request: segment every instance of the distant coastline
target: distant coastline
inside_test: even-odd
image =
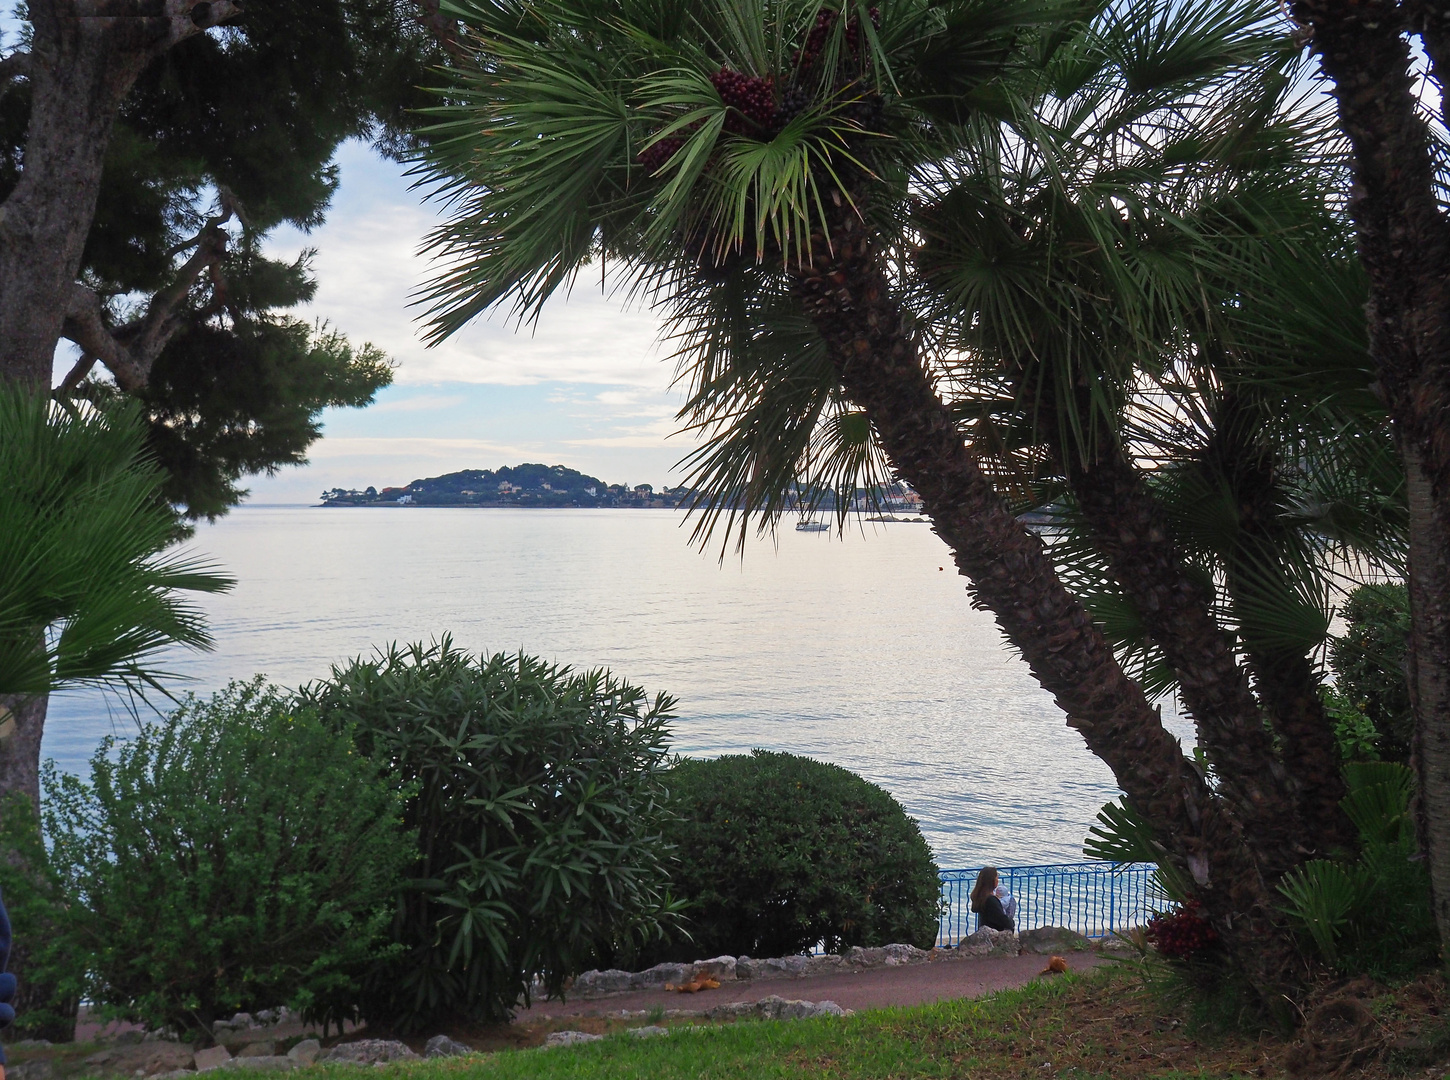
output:
[[[431,478],[417,479],[404,486],[369,487],[361,490],[335,488],[322,494],[321,506],[524,508],[676,508],[688,499],[690,492],[686,487],[655,489],[649,484],[610,484],[567,467],[527,463],[493,470],[465,470]]]
[[[650,484],[611,484],[561,465],[525,464],[489,470],[464,470],[437,477],[418,479],[404,486],[368,487],[362,490],[335,488],[322,493],[320,505],[329,507],[600,508],[674,509],[693,504],[698,492],[687,485],[657,490]],[[852,509],[877,515],[873,520],[914,520],[911,516],[897,519],[894,514],[921,515],[921,498],[904,485],[897,483],[869,493],[859,488],[853,498]],[[820,499],[787,500],[787,509],[804,509],[808,506],[825,513],[834,512],[836,502],[829,491]]]

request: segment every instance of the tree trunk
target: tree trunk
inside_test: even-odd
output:
[[[1197,724],[1201,740],[1223,788],[1233,804],[1271,882],[1304,859],[1304,820],[1294,797],[1293,782],[1277,755],[1247,675],[1230,646],[1230,639],[1209,610],[1208,599],[1189,576],[1156,501],[1137,470],[1116,447],[1104,449],[1090,467],[1065,466],[1071,488],[1093,531],[1095,545],[1109,560],[1114,576],[1175,672],[1183,701]]]
[[[1415,712],[1425,851],[1429,859],[1443,957],[1450,963],[1450,758],[1450,714],[1446,698],[1450,675],[1450,556],[1446,549],[1450,539],[1450,222],[1441,209],[1430,132],[1421,113],[1411,74],[1410,15],[1431,26],[1425,40],[1438,74],[1446,58],[1441,5],[1420,3],[1413,12],[1390,0],[1352,4],[1337,0],[1291,0],[1291,12],[1308,30],[1325,74],[1334,82],[1340,125],[1350,143],[1354,185],[1348,202],[1370,286],[1369,321],[1372,357],[1394,422],[1411,489],[1411,555],[1408,585],[1411,601],[1411,691]]]
[[[0,225],[0,375],[49,389],[54,356],[71,286],[76,277],[97,201],[102,167],[114,118],[121,101],[146,62],[147,53],[117,50],[113,19],[80,17],[67,0],[45,0],[30,4],[34,30],[30,68],[32,106],[20,179],[4,205]]]
[[[951,415],[923,369],[915,341],[872,251],[864,222],[840,192],[833,192],[827,210],[832,243],[812,237],[813,263],[790,267],[802,306],[825,339],[846,394],[867,413],[897,473],[918,491],[939,535],[948,543],[975,603],[991,611],[1009,640],[1021,650],[1035,677],[1052,694],[1092,752],[1107,763],[1124,791],[1153,827],[1167,859],[1188,872],[1199,887],[1201,899],[1240,965],[1254,976],[1266,1002],[1294,992],[1302,973],[1296,950],[1238,824],[1189,761],[1136,684],[1127,678],[1083,606],[1065,590],[1041,542],[1008,511],[966,447]]]
[[[30,0],[28,11],[34,30],[27,67],[31,92],[31,108],[20,179],[0,210],[0,378],[23,381],[49,391],[55,351],[95,209],[110,133],[120,105],[149,61],[176,43],[236,14],[234,0]]]
[[[1419,794],[1418,819],[1420,844],[1429,861],[1433,909],[1443,945],[1450,942],[1450,677],[1450,555],[1430,495],[1430,484],[1412,450],[1406,456],[1410,530],[1410,549],[1408,587],[1412,624],[1410,640],[1410,695],[1417,722],[1412,762],[1418,776]]]
[[[40,748],[48,699],[44,696],[11,696],[0,696],[0,804],[12,793],[22,793],[29,798],[34,808],[39,811],[40,796],[39,777]]]

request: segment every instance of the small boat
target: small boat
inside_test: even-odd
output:
[[[810,520],[804,520],[797,523],[795,527],[796,531],[809,532],[822,532],[829,531],[831,527],[829,523]]]

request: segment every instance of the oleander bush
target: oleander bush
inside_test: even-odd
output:
[[[723,954],[769,957],[801,953],[822,942],[828,951],[901,942],[929,949],[935,942],[941,910],[939,873],[917,824],[886,790],[841,767],[790,754],[755,750],[752,754],[679,762],[670,773],[671,805],[677,815],[665,832],[675,847],[674,887],[687,902],[688,936],[678,935],[640,960],[684,960]]]
[[[447,637],[430,647],[415,645],[335,668],[330,679],[302,688],[299,697],[340,730],[353,730],[361,749],[387,768],[399,784],[415,785],[405,817],[419,839],[409,889],[402,894],[390,930],[402,952],[376,969],[362,1001],[369,1026],[412,1032],[444,1024],[502,1018],[531,993],[536,977],[550,994],[562,991],[565,980],[617,951],[641,948],[670,926],[677,905],[668,892],[663,827],[668,728],[674,702],[664,694],[649,700],[643,691],[600,670],[580,673],[520,654],[475,657],[456,649]]]
[[[90,782],[46,768],[44,823],[55,884],[69,900],[58,930],[87,973],[86,995],[108,1015],[209,1037],[213,1021],[236,1012],[286,1004],[318,1019],[334,1021],[354,1015],[362,978],[392,949],[386,932],[414,845],[402,823],[404,793],[355,747],[346,727],[330,728],[258,678],[203,700],[194,697],[129,740],[105,739],[92,758]]]

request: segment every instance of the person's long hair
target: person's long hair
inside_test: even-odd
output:
[[[972,911],[979,913],[987,897],[992,895],[998,883],[998,870],[993,866],[985,866],[980,870],[970,896],[970,906]]]

